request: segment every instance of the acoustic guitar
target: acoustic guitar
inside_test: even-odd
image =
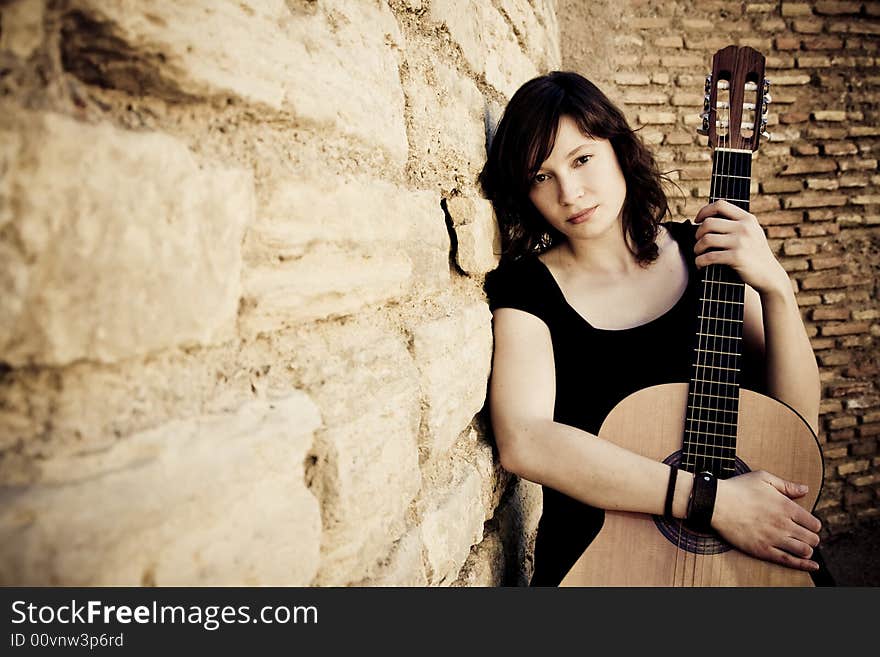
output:
[[[759,468],[809,486],[810,493],[796,502],[812,511],[823,482],[823,460],[818,440],[807,422],[790,407],[776,399],[739,387],[745,285],[732,268],[713,264],[701,270],[700,295],[690,383],[658,385],[635,392],[620,402],[605,419],[598,436],[638,453],[696,474],[708,470],[721,480]],[[635,513],[607,511],[601,531],[560,583],[564,586],[814,586],[810,574],[754,558],[732,547],[714,532],[699,531],[681,520]],[[764,57],[753,48],[729,46],[714,53],[712,73],[707,78],[702,129],[713,149],[710,202],[723,198],[748,211],[752,157],[766,126],[769,82],[764,79]]]

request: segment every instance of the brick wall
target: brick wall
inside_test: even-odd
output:
[[[507,97],[524,81],[561,63],[554,2],[418,0],[259,0],[233,1],[10,0],[0,3],[0,582],[6,585],[469,585],[524,581],[541,502],[536,485],[513,481],[497,464],[479,412],[484,402],[491,355],[491,317],[482,290],[483,275],[497,264],[497,239],[490,207],[474,185],[485,158],[485,138]]]
[[[772,248],[791,277],[820,367],[823,392],[820,434],[826,469],[825,485],[817,506],[825,536],[842,533],[880,517],[880,450],[880,387],[878,383],[878,341],[880,337],[880,175],[880,113],[876,107],[880,80],[880,2],[761,2],[629,0],[612,12],[612,2],[561,2],[559,10],[564,67],[591,77],[611,94],[656,150],[663,169],[668,170],[687,195],[673,200],[677,219],[691,218],[707,198],[711,161],[706,138],[695,135],[702,109],[703,85],[715,51],[729,44],[751,46],[766,55],[767,75],[772,84],[768,142],[763,143],[753,162],[752,210],[765,228]]]

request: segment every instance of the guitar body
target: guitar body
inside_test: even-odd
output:
[[[608,511],[601,531],[562,581],[561,586],[792,586],[813,587],[810,574],[753,558],[733,548],[716,535],[690,531],[678,520],[673,522],[651,515]],[[818,497],[823,479],[823,462],[819,444],[809,425],[791,408],[772,398],[741,388],[739,394],[740,419],[736,437],[737,473],[764,469],[786,479],[809,485],[809,494],[795,501],[811,512]],[[600,430],[600,437],[647,457],[669,463],[678,463],[682,446],[682,431],[687,407],[688,383],[655,386],[638,391],[619,403],[607,417]]]

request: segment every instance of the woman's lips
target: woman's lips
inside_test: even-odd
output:
[[[570,224],[578,224],[583,222],[590,218],[598,206],[595,206],[582,212],[567,220]]]

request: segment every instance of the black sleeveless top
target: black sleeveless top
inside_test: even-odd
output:
[[[677,242],[688,267],[688,283],[682,296],[666,313],[644,324],[627,329],[613,330],[595,328],[568,304],[549,269],[535,256],[527,256],[515,261],[504,261],[486,277],[485,287],[491,310],[502,307],[516,308],[537,316],[549,327],[553,348],[556,379],[555,421],[597,434],[604,419],[617,403],[637,390],[659,384],[689,381],[697,312],[699,273],[694,264],[695,224],[666,222],[664,226]],[[598,533],[604,520],[604,511],[578,501],[543,485],[543,513],[539,525],[534,553],[535,565],[531,586],[556,586]],[[741,386],[755,389],[755,380],[749,376],[758,369],[749,364],[748,354],[743,354]]]

